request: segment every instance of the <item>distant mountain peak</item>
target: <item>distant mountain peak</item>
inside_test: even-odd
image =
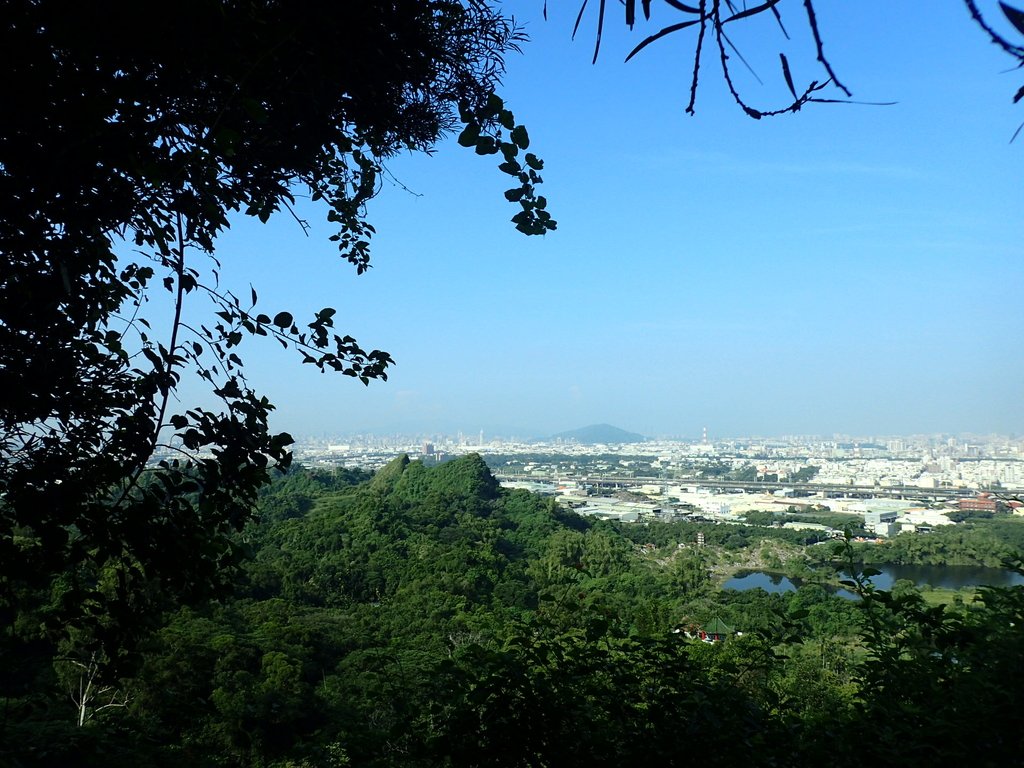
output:
[[[607,443],[633,443],[646,441],[646,437],[640,434],[630,432],[606,423],[588,426],[554,435],[549,439],[555,440],[574,441],[584,444]]]

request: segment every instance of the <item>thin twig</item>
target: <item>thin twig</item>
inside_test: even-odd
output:
[[[763,86],[763,82],[751,65],[747,61],[738,48],[731,40],[725,32],[723,27],[722,33],[722,37],[755,79]]]
[[[824,67],[834,85],[844,92],[847,97],[852,97],[852,93],[839,81],[823,51],[823,44],[818,27],[812,0],[804,0],[804,3],[810,27],[815,41],[817,52],[817,59]]]
[[[311,227],[307,221],[299,217],[290,204],[286,201],[282,201],[282,203],[285,208],[299,225],[305,236],[309,237],[311,229]]]
[[[177,278],[177,286],[174,317],[171,332],[170,347],[164,360],[166,369],[165,374],[170,376],[172,362],[177,344],[178,331],[181,324],[181,314],[184,296],[184,257],[185,241],[181,212],[176,215],[178,258],[173,265]],[[124,502],[137,485],[142,472],[145,468],[146,462],[158,443],[172,387],[169,380],[161,384],[162,397],[147,456],[141,457],[137,467],[133,471],[127,484],[111,508],[116,509]]]
[[[699,70],[703,44],[706,28],[706,0],[701,0],[700,5],[700,12],[701,16],[700,27],[695,52],[690,92],[690,97],[685,112],[691,115],[695,114],[695,102],[698,84]]]
[[[182,215],[178,213],[176,219],[178,242],[178,258],[175,265],[177,281],[174,317],[172,323],[170,343],[167,356],[165,360],[166,369],[165,373],[169,376],[178,341],[178,334],[181,323],[181,317],[185,291],[184,286],[184,269],[185,259],[184,255],[185,243],[182,222]],[[170,381],[166,381],[161,388],[163,394],[153,435],[152,446],[156,445],[159,434],[164,425],[164,419],[171,389]]]
[[[984,19],[974,0],[964,0],[966,6],[974,22],[978,24],[989,36],[991,41],[1009,54],[1024,60],[1024,48],[1013,44],[1008,41],[993,29]]]
[[[723,43],[723,33],[719,11],[719,0],[714,0],[712,12],[713,21],[723,74],[729,91],[738,105],[742,108],[747,115],[757,119],[761,119],[761,113],[747,105],[740,96],[731,78],[728,65],[728,56]]]

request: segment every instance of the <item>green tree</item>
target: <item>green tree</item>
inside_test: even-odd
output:
[[[217,285],[216,241],[235,214],[267,219],[291,208],[296,193],[306,191],[335,225],[339,254],[360,272],[368,268],[373,227],[365,216],[387,159],[399,151],[429,151],[441,137],[461,127],[460,142],[483,155],[495,154],[515,185],[505,195],[516,208],[515,227],[533,235],[555,228],[536,189],[542,162],[528,151],[529,137],[496,94],[505,55],[522,40],[517,28],[490,3],[423,0],[335,4],[329,11],[285,3],[204,0],[163,10],[158,25],[129,2],[107,4],[104,11],[25,0],[5,4],[0,14],[0,47],[10,52],[5,115],[0,134],[0,245],[5,257],[0,286],[0,491],[0,606],[6,627],[31,608],[56,635],[80,628],[78,638],[114,661],[162,607],[208,594],[230,580],[241,551],[231,538],[250,516],[271,469],[288,467],[290,436],[269,431],[270,402],[248,386],[238,348],[246,335],[270,337],[297,351],[302,362],[361,380],[384,379],[391,357],[335,330],[333,308],[320,310],[306,323],[287,311],[258,311],[255,289],[243,299]],[[221,408],[188,408],[175,395],[185,375],[205,380]],[[147,300],[165,289],[174,309],[168,328],[147,321]],[[185,313],[186,304],[210,301],[207,318]]]
[[[774,513],[766,511],[751,510],[744,513],[744,520],[751,525],[764,527],[772,525],[775,521]]]
[[[690,597],[704,590],[710,583],[710,574],[708,564],[702,552],[697,549],[688,549],[680,552],[673,560],[671,568],[671,583],[685,596]]]

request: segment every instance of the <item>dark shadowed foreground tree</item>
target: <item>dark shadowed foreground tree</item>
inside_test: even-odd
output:
[[[372,227],[365,215],[387,158],[401,151],[427,151],[444,135],[460,127],[460,142],[482,154],[499,154],[515,185],[505,196],[518,208],[513,224],[525,234],[541,234],[555,226],[535,188],[542,162],[526,150],[529,138],[496,94],[505,55],[522,40],[513,22],[484,0],[401,0],[311,6],[293,3],[196,1],[164,7],[158,21],[137,3],[71,4],[26,1],[2,4],[0,38],[8,85],[0,131],[0,392],[0,618],[5,644],[40,634],[62,639],[75,660],[108,663],[163,605],[205,596],[229,579],[240,552],[230,537],[251,515],[257,492],[271,468],[288,466],[290,437],[267,428],[271,404],[247,385],[237,348],[246,335],[271,337],[298,352],[303,362],[361,380],[384,379],[391,357],[334,330],[334,309],[322,309],[305,323],[286,311],[258,312],[256,290],[243,300],[219,286],[214,244],[234,213],[266,219],[291,207],[295,195],[308,193],[335,225],[339,254],[362,272],[368,268]],[[220,401],[220,409],[188,408],[175,395],[184,375],[198,375]],[[167,291],[174,317],[160,328],[146,319],[151,291]],[[212,303],[205,321],[190,325],[182,308],[200,298]],[[158,449],[171,458],[151,463]]]

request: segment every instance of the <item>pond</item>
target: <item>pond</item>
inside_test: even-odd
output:
[[[911,580],[919,587],[931,586],[952,589],[984,585],[1000,587],[1024,585],[1024,576],[1004,569],[969,566],[882,565],[872,566],[881,573],[871,578],[872,583],[879,589],[890,590],[896,581],[903,579]],[[724,583],[723,588],[741,591],[751,589],[760,588],[770,593],[794,592],[799,585],[784,575],[758,571],[749,571],[735,576]],[[852,593],[841,589],[836,592],[844,597],[855,597]]]
[[[731,589],[739,591],[760,588],[770,593],[780,593],[794,591],[798,588],[789,578],[780,574],[755,571],[742,573],[727,580],[723,585],[723,589]]]

